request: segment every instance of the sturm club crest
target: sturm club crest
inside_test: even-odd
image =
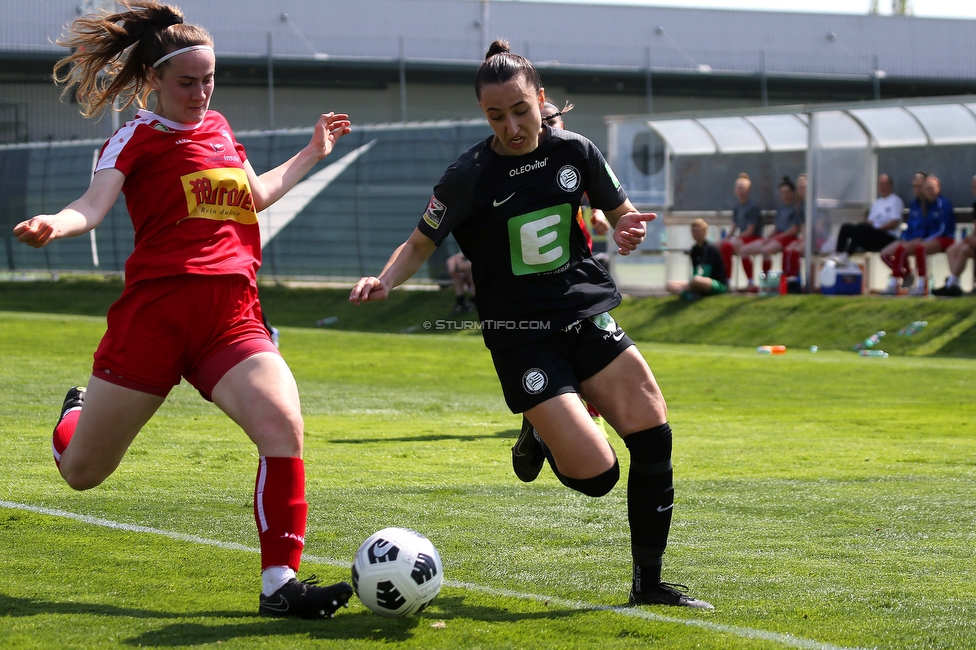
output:
[[[574,192],[579,186],[581,182],[581,176],[578,170],[573,165],[564,165],[558,172],[556,176],[557,185],[565,192]]]
[[[543,370],[536,368],[531,368],[524,373],[522,380],[523,388],[528,394],[535,395],[544,391],[548,384],[548,378]]]

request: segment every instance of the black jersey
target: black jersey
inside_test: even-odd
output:
[[[628,198],[597,147],[583,136],[547,126],[536,151],[520,156],[500,156],[490,148],[491,137],[467,150],[443,175],[417,228],[439,246],[451,232],[471,264],[484,340],[489,349],[502,349],[543,337],[582,318],[610,310],[620,303],[620,295],[605,268],[593,259],[576,217],[585,191],[593,207],[607,211],[616,209]]]
[[[696,244],[690,249],[689,254],[692,262],[693,270],[693,275],[707,277],[727,285],[728,281],[720,251],[714,244],[707,241],[701,245]]]

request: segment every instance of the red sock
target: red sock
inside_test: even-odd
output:
[[[308,506],[305,497],[305,476],[303,460],[299,458],[261,456],[259,462],[254,499],[254,512],[259,534],[263,570],[273,566],[288,566],[298,572],[304,544]]]
[[[720,245],[720,251],[727,278],[731,278],[732,274],[733,255],[734,251],[732,245],[728,242],[722,242]]]
[[[74,434],[82,410],[78,408],[68,412],[60,421],[54,430],[52,445],[53,454],[56,465],[60,468],[60,459]]]
[[[772,262],[770,258],[763,256],[762,261],[762,268],[764,273],[768,274],[770,271],[772,266]]]
[[[741,259],[741,263],[747,280],[753,280],[754,267],[753,262],[750,256],[742,256]],[[731,275],[727,276],[731,278]]]
[[[927,275],[927,255],[925,245],[920,244],[915,248],[916,266],[918,274],[918,278],[925,278]]]
[[[906,261],[906,251],[904,245],[899,244],[895,251],[892,267],[893,276],[903,278],[910,271]]]

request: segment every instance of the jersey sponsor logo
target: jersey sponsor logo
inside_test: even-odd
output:
[[[536,368],[531,368],[524,373],[522,380],[522,384],[525,391],[529,394],[533,395],[538,394],[545,390],[548,384],[548,378],[546,374],[543,370]]]
[[[605,163],[605,169],[607,173],[612,181],[615,189],[619,189],[621,184],[610,167],[608,163]]]
[[[516,192],[514,192],[504,199],[500,200],[493,200],[493,207],[499,207],[513,197]]]
[[[432,196],[423,217],[424,221],[433,229],[437,229],[447,212],[447,206],[441,202],[434,196]]]
[[[509,176],[513,177],[540,169],[545,168],[549,157],[543,159],[509,170]]]
[[[578,170],[573,165],[565,165],[557,172],[556,179],[557,184],[564,192],[574,192],[579,186],[581,182],[581,176]]]
[[[239,168],[221,168],[194,172],[181,177],[187,204],[188,218],[201,218],[222,221],[230,220],[245,224],[257,224],[257,218],[245,171]]]
[[[570,232],[574,217],[569,203],[547,208],[511,218],[508,223],[510,250],[513,274],[518,276],[542,273],[558,269],[568,262],[570,257]]]

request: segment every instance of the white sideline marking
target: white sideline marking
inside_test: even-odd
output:
[[[654,613],[639,608],[599,605],[583,602],[484,586],[471,583],[445,580],[445,586],[473,591],[492,595],[544,602],[568,609],[586,611],[608,611],[627,616],[653,621],[701,628],[713,632],[723,633],[745,638],[769,641],[788,647],[810,650],[858,650],[862,649],[833,645],[788,634],[743,627],[720,624],[705,620],[672,617]],[[139,525],[127,524],[66,511],[0,500],[0,507],[69,519],[92,525],[130,532],[154,534],[177,540],[207,545],[224,549],[256,553],[260,553],[260,549],[246,546],[241,544],[210,539],[198,536]],[[350,563],[304,553],[303,558],[308,561],[340,568],[348,568]]]

